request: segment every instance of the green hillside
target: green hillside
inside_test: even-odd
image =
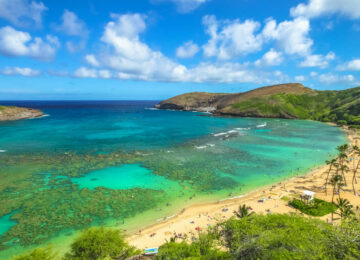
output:
[[[297,83],[284,84],[264,87],[242,93],[227,94],[193,93],[183,94],[161,102],[157,107],[165,109],[193,110],[202,111],[206,110],[212,112],[216,115],[227,115],[243,117],[285,118],[290,119],[304,119],[350,125],[356,127],[360,127],[360,87],[339,91],[320,91],[309,89]]]
[[[231,110],[235,109],[245,113],[252,111],[265,117],[281,117],[301,119],[308,119],[329,122],[338,122],[341,124],[360,125],[360,87],[343,91],[321,91],[309,94],[303,94],[299,95],[293,94],[277,94],[266,96],[251,98],[241,102],[236,103],[231,106]]]

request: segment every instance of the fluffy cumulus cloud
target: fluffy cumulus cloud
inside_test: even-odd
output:
[[[80,20],[76,14],[68,10],[65,10],[61,18],[61,24],[55,28],[58,30],[58,31],[70,36],[80,37],[81,39],[82,40],[76,42],[72,41],[67,41],[66,43],[67,49],[71,52],[75,52],[85,48],[87,39],[89,32],[85,23],[81,19]]]
[[[224,60],[237,57],[238,55],[251,53],[260,50],[262,45],[262,39],[261,35],[256,35],[256,33],[260,27],[260,23],[252,20],[246,20],[242,23],[240,20],[228,21],[217,21],[215,16],[210,15],[203,18],[203,23],[206,28],[206,32],[210,37],[209,41],[203,46],[203,50],[206,57],[212,57],[214,56]]]
[[[176,56],[180,58],[192,58],[199,50],[199,46],[191,41],[187,41],[189,42],[186,42],[181,46],[177,48],[176,52]]]
[[[174,3],[176,6],[179,13],[188,13],[193,11],[203,4],[212,0],[152,0],[153,3],[170,2]]]
[[[279,65],[281,64],[283,60],[283,56],[281,52],[277,52],[277,51],[273,49],[269,49],[271,50],[264,54],[262,58],[256,61],[255,60],[255,65],[258,66],[274,66]]]
[[[313,18],[338,13],[350,18],[355,19],[360,18],[360,0],[308,0],[307,4],[302,3],[295,7],[290,9],[290,14],[295,17],[302,17]]]
[[[338,70],[347,71],[360,71],[360,59],[354,59],[344,64],[338,66],[337,68]]]
[[[331,61],[335,59],[335,54],[332,52],[330,52],[326,55],[308,55],[304,61],[300,63],[300,67],[317,67],[324,68],[328,67],[329,63],[329,61]]]
[[[295,55],[306,56],[310,54],[313,43],[312,39],[309,37],[310,25],[309,20],[304,18],[297,18],[290,21],[285,21],[278,24],[274,19],[270,19],[267,21],[262,33],[264,38],[267,40],[277,40],[277,47],[283,50],[287,54],[292,55],[297,54]]]
[[[43,12],[47,10],[47,7],[41,2],[26,0],[0,0],[0,17],[7,20],[16,26],[22,27],[25,26],[30,26],[34,25],[38,27],[42,26],[42,18]]]
[[[10,76],[19,75],[27,77],[33,77],[38,76],[42,73],[40,71],[25,67],[26,68],[16,67],[8,67],[0,71],[1,74]]]
[[[0,54],[7,56],[26,56],[34,58],[39,60],[46,61],[50,61],[55,57],[56,50],[59,46],[59,42],[57,38],[53,36],[48,35],[45,40],[39,37],[35,37],[33,40],[29,33],[17,30],[9,26],[7,26],[0,29]]]

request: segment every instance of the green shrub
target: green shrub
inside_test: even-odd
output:
[[[129,246],[125,240],[124,236],[120,230],[113,229],[109,229],[102,227],[94,227],[86,230],[82,232],[80,236],[71,244],[71,248],[69,252],[65,255],[64,260],[85,260],[116,259],[120,258],[121,259],[132,256],[141,253],[133,247]]]
[[[302,213],[313,216],[323,216],[336,211],[337,207],[336,205],[319,199],[314,198],[313,202],[307,204],[304,202],[298,199],[294,199],[288,204],[295,208],[301,211]]]
[[[219,250],[219,236],[218,231],[210,230],[206,233],[200,233],[196,241],[189,243],[185,241],[178,243],[173,241],[163,244],[159,249],[159,253],[156,258],[157,259],[165,260],[190,259],[205,259],[203,260],[212,259],[231,259],[229,253],[223,250]]]
[[[347,125],[347,121],[345,120],[339,120],[338,119],[337,124],[341,126],[346,125]]]
[[[48,248],[39,248],[35,249],[31,252],[26,254],[15,257],[13,260],[54,260],[59,258],[57,256],[54,252],[53,254],[51,247],[46,247]]]
[[[334,256],[341,254],[348,256],[353,254],[348,246],[354,248],[357,244],[352,242],[342,241],[342,243],[348,247],[338,247],[339,243],[334,241],[336,237],[335,228],[321,220],[306,218],[293,214],[291,215],[269,214],[267,215],[255,215],[247,218],[237,219],[233,218],[227,221],[222,224],[223,228],[222,232],[225,240],[225,245],[229,250],[233,259],[340,259]],[[359,255],[357,250],[354,254]],[[354,258],[345,258],[349,260]]]

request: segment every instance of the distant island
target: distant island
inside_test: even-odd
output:
[[[315,120],[325,122],[333,122],[342,125],[348,125],[356,128],[360,128],[360,87],[339,91],[319,91],[308,88],[299,83],[289,83],[263,87],[246,92],[230,94],[218,93],[196,92],[179,95],[161,102],[154,107],[161,109],[168,109],[189,111],[210,112],[215,115],[246,117],[279,118],[292,119],[302,119]]]
[[[37,117],[43,116],[43,112],[40,110],[36,109],[19,107],[11,106],[1,106],[0,104],[0,122],[3,121],[10,121],[24,119],[36,118]]]

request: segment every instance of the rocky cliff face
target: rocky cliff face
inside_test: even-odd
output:
[[[26,108],[10,106],[0,106],[0,121],[8,121],[33,118],[39,117],[43,115],[42,111],[41,111],[37,109]]]
[[[218,105],[217,104],[219,100],[228,95],[228,94],[207,93],[205,92],[192,92],[194,93],[189,93],[177,96],[164,101],[155,106],[160,109],[169,109],[176,110],[193,111],[208,112],[212,112],[216,111]]]

